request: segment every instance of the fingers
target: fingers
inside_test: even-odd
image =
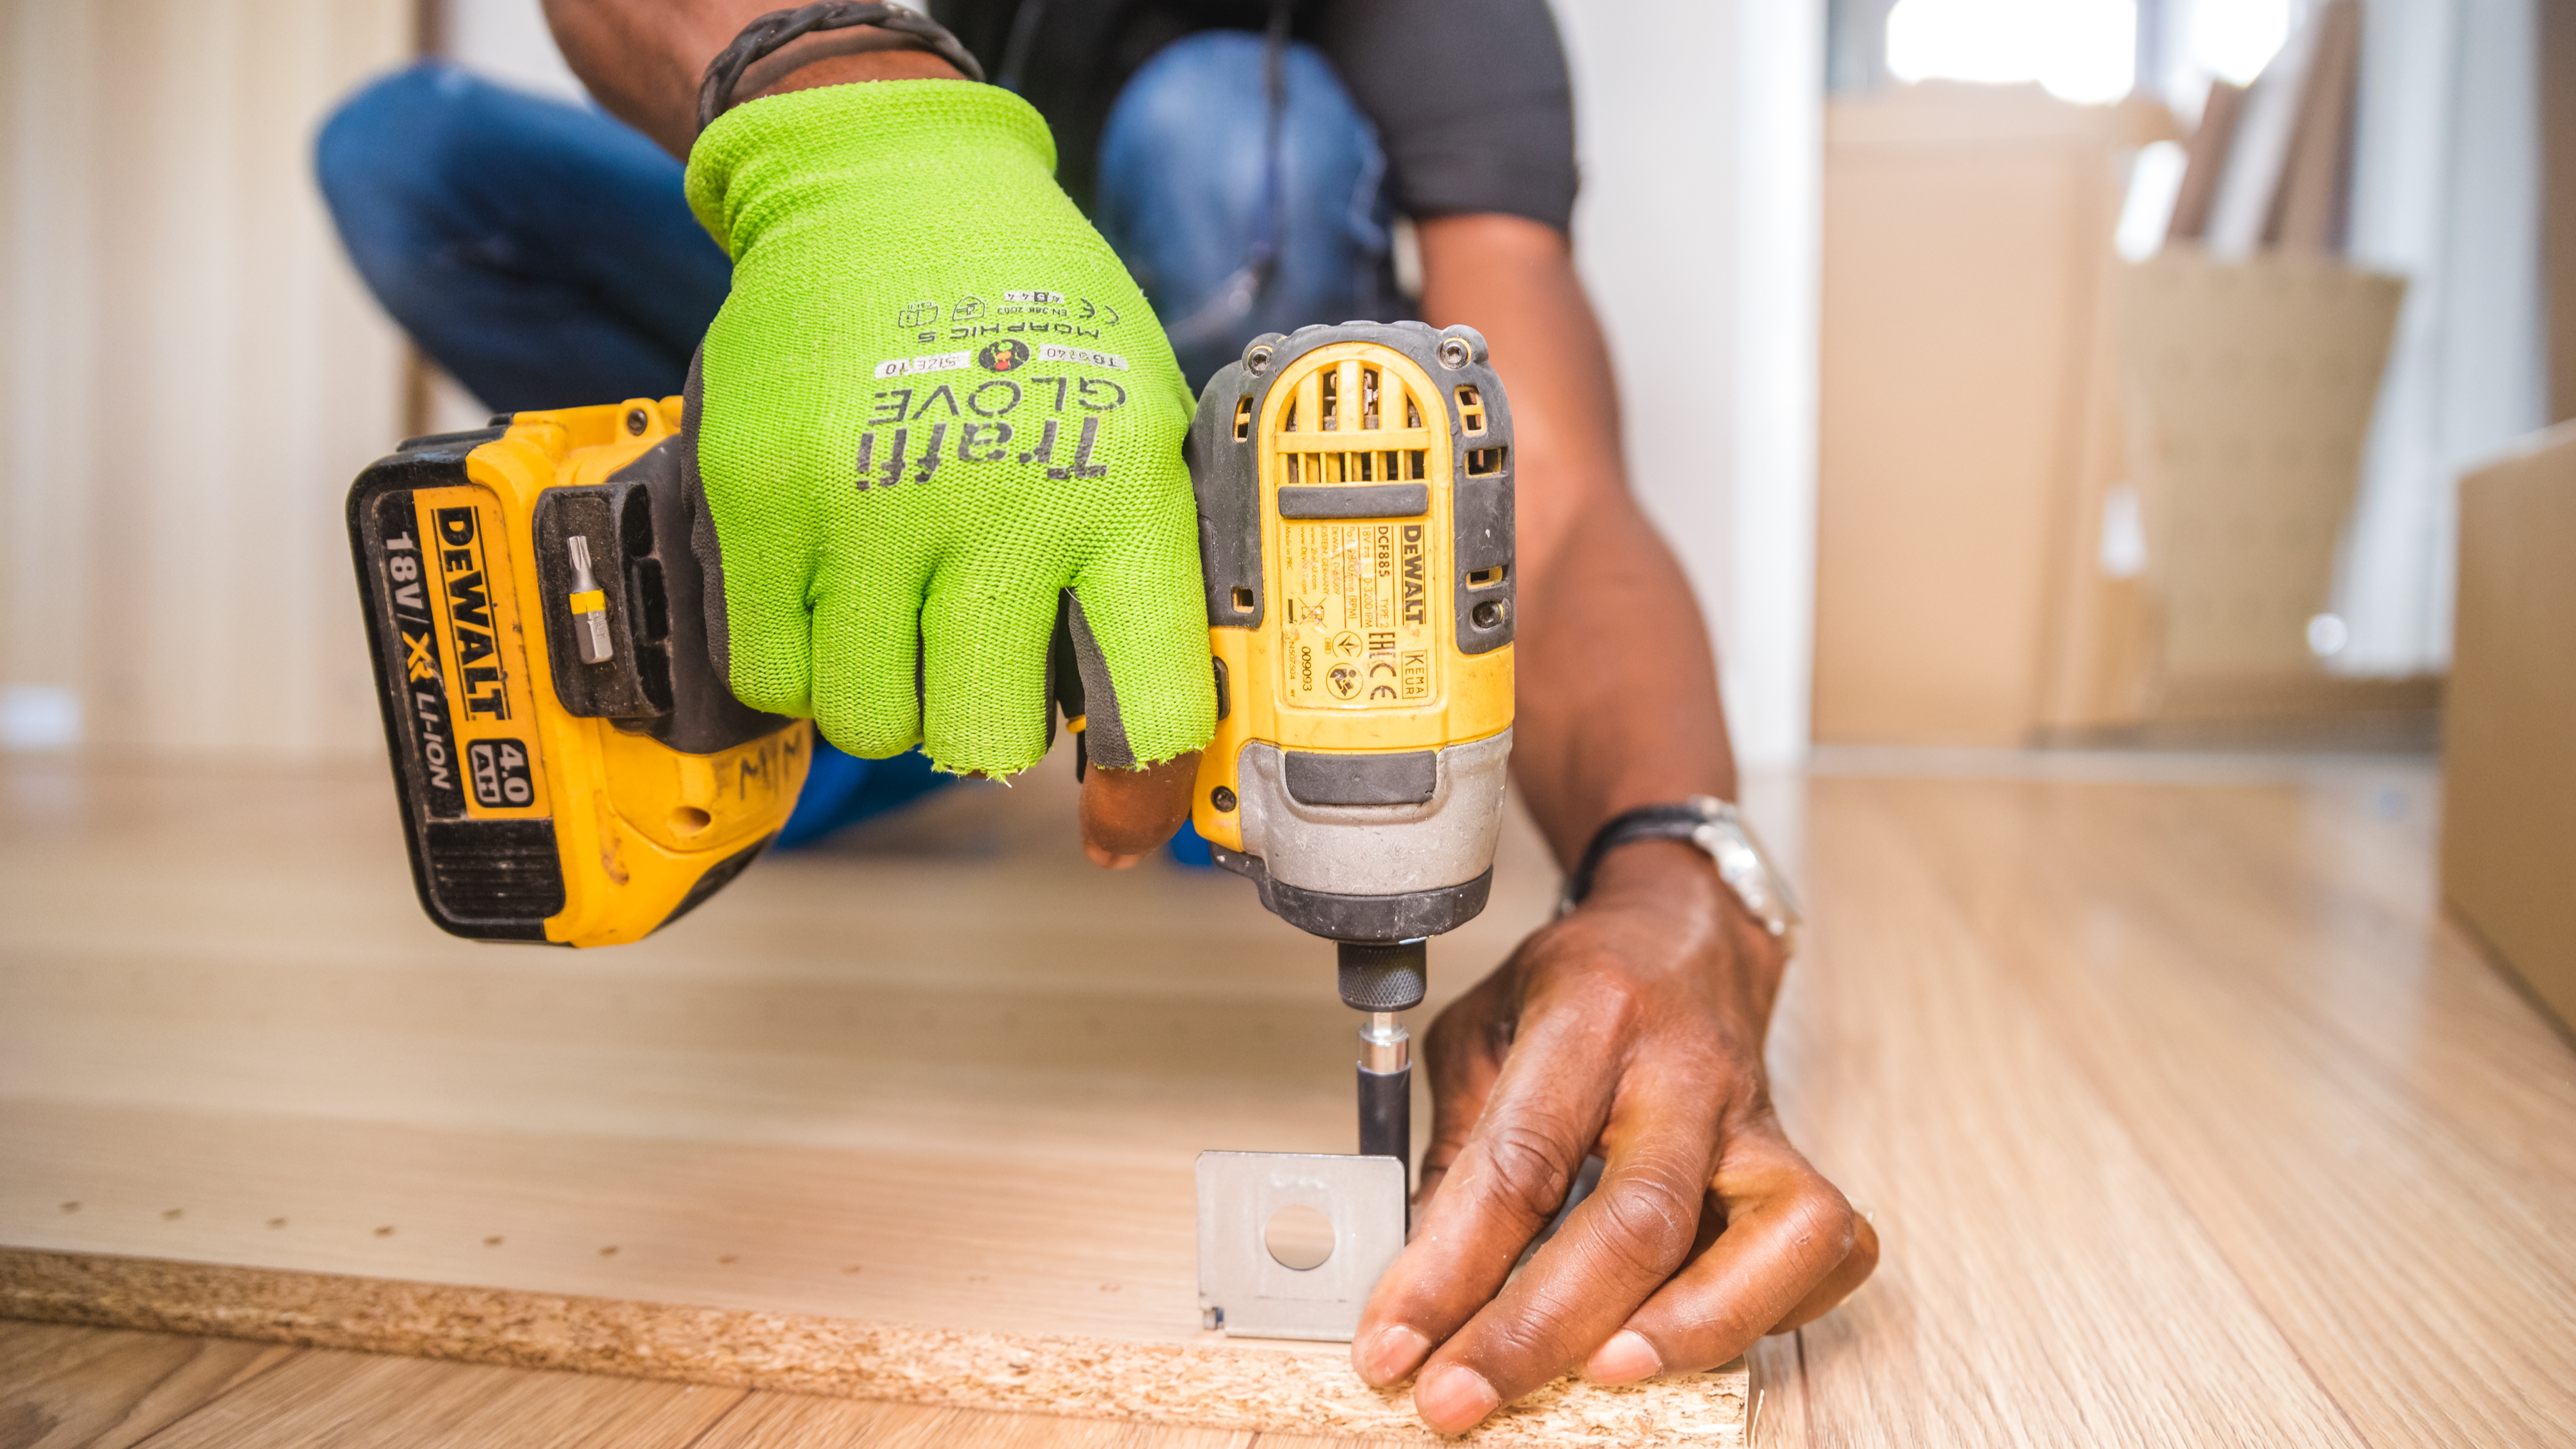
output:
[[[1872,1275],[1881,1255],[1880,1241],[1871,1221],[1856,1214],[1853,1221],[1853,1244],[1849,1253],[1828,1275],[1779,1321],[1766,1330],[1766,1335],[1785,1333],[1804,1326],[1834,1309]]]
[[[1504,1288],[1522,1248],[1556,1213],[1600,1131],[1625,1064],[1615,1044],[1623,1029],[1598,1013],[1525,1014],[1522,1033],[1495,1077],[1482,1114],[1420,1210],[1413,1239],[1377,1285],[1355,1336],[1355,1364],[1366,1378],[1383,1385],[1412,1371],[1427,1346],[1458,1336],[1435,1355],[1417,1391],[1418,1405],[1434,1428],[1453,1431],[1475,1421],[1442,1416],[1423,1396],[1517,1394],[1562,1370],[1607,1335],[1688,1248],[1688,1213],[1678,1240],[1623,1265],[1581,1250],[1573,1223],[1534,1260],[1530,1274]],[[1610,1283],[1640,1279],[1615,1305],[1589,1306],[1562,1301],[1560,1275],[1542,1267],[1577,1255]],[[1675,1119],[1645,1154],[1634,1150],[1616,1156],[1603,1185],[1672,1170],[1661,1158],[1690,1130]],[[1694,1211],[1709,1133],[1683,1175]],[[1435,1383],[1444,1365],[1470,1374],[1445,1390]],[[1592,1316],[1606,1318],[1589,1339],[1574,1341]],[[1573,1219],[1603,1211],[1598,1193]],[[1621,1212],[1640,1206],[1624,1197]]]
[[[1660,1100],[1622,1108],[1640,1124],[1631,1130],[1615,1124],[1601,1139],[1607,1161],[1598,1188],[1569,1215],[1564,1226],[1494,1298],[1464,1323],[1424,1364],[1416,1391],[1416,1408],[1430,1428],[1460,1433],[1502,1403],[1534,1390],[1592,1354],[1685,1261],[1700,1220],[1715,1123],[1688,1098],[1668,1093]]]
[[[911,577],[879,575],[866,588],[846,587],[817,600],[812,615],[812,710],[819,731],[837,748],[863,758],[886,758],[904,752],[921,740],[921,596],[927,584],[927,565]],[[738,655],[734,668],[738,678],[744,669]]]
[[[1137,863],[1145,854],[1172,837],[1189,813],[1200,754],[1193,752],[1142,770],[1089,769],[1080,796],[1079,814],[1084,853],[1095,864],[1108,869],[1125,869]]]
[[[1005,777],[1036,764],[1049,743],[1048,652],[1057,617],[1057,591],[1051,578],[1031,588],[1026,558],[971,556],[945,560],[927,589],[920,615],[923,660],[921,725],[926,752],[943,770]]]
[[[1194,534],[1170,548],[1149,536],[1094,559],[1074,581],[1069,624],[1085,695],[1087,751],[1092,766],[1126,771],[1204,749],[1215,727],[1213,670]]]
[[[728,687],[750,708],[788,715],[803,715],[813,708],[813,683],[809,668],[815,647],[813,625],[805,604],[806,578],[782,577],[738,565],[727,569],[709,594],[722,598],[722,609],[708,609],[710,633],[722,628],[727,647],[724,657]],[[827,730],[826,737],[842,743]]]
[[[1661,1373],[1701,1371],[1730,1361],[1767,1332],[1796,1326],[1830,1309],[1867,1277],[1877,1261],[1877,1239],[1840,1193],[1790,1146],[1768,1115],[1732,1137],[1708,1195],[1710,1214],[1723,1213],[1724,1227],[1707,1249],[1638,1308],[1586,1364],[1587,1375],[1604,1382],[1625,1384]]]
[[[724,489],[702,476],[694,452],[683,456],[684,485],[697,493],[697,503],[704,511],[690,541],[703,573],[702,602],[710,651],[735,695],[752,708],[790,715],[805,715],[811,708],[812,633],[807,601],[812,584],[811,562],[740,547],[728,555],[711,520],[728,514]],[[696,422],[696,368],[693,363],[691,422]]]
[[[1412,1238],[1418,1238],[1430,1216],[1424,1208],[1435,1200],[1482,1117],[1509,1048],[1512,1015],[1507,971],[1496,971],[1440,1013],[1424,1040],[1424,1060],[1434,1105],[1433,1123],[1414,1197],[1417,1207]],[[1353,1336],[1353,1364],[1367,1382],[1383,1386],[1412,1373],[1434,1346],[1424,1331],[1402,1320],[1407,1307],[1389,1298],[1373,1300]]]

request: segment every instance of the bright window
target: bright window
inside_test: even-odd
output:
[[[2212,75],[2239,85],[2249,84],[2286,40],[2291,18],[2290,0],[2200,0],[2190,8],[2189,49],[2193,61]]]
[[[2065,100],[2088,103],[2112,101],[2130,92],[2135,79],[2137,21],[2134,0],[1899,0],[1887,21],[1886,59],[1890,73],[1905,81],[1941,78],[1990,83],[2036,83]]]

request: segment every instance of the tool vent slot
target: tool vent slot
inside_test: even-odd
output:
[[[1500,447],[1468,450],[1466,474],[1471,477],[1498,476],[1503,470],[1506,449]]]
[[[1482,589],[1494,587],[1504,581],[1508,572],[1506,565],[1486,568],[1471,570],[1467,575],[1467,584],[1470,589]]]
[[[1360,372],[1362,401],[1360,426],[1364,430],[1374,430],[1380,427],[1381,374],[1379,369],[1365,366]]]
[[[1463,384],[1455,388],[1462,430],[1467,435],[1481,435],[1487,429],[1487,413],[1479,390],[1474,384]]]
[[[1251,434],[1254,411],[1254,398],[1248,394],[1239,398],[1234,417],[1233,436],[1237,442],[1247,441]]]
[[[1337,431],[1339,426],[1340,380],[1338,367],[1319,372],[1319,431]]]

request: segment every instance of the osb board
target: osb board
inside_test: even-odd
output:
[[[555,1370],[1062,1416],[1440,1442],[1412,1417],[1406,1392],[1367,1389],[1339,1355],[1284,1354],[1247,1348],[947,1331],[822,1318],[122,1258],[0,1250],[0,1316],[220,1336]],[[1615,1389],[1564,1379],[1513,1404],[1469,1437],[1480,1445],[1742,1445],[1748,1392],[1742,1362],[1716,1372]]]

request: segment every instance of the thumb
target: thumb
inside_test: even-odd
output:
[[[1194,751],[1143,769],[1125,770],[1094,766],[1087,771],[1080,798],[1079,816],[1085,854],[1095,864],[1112,870],[1131,867],[1146,853],[1172,837],[1189,814],[1200,753]]]

